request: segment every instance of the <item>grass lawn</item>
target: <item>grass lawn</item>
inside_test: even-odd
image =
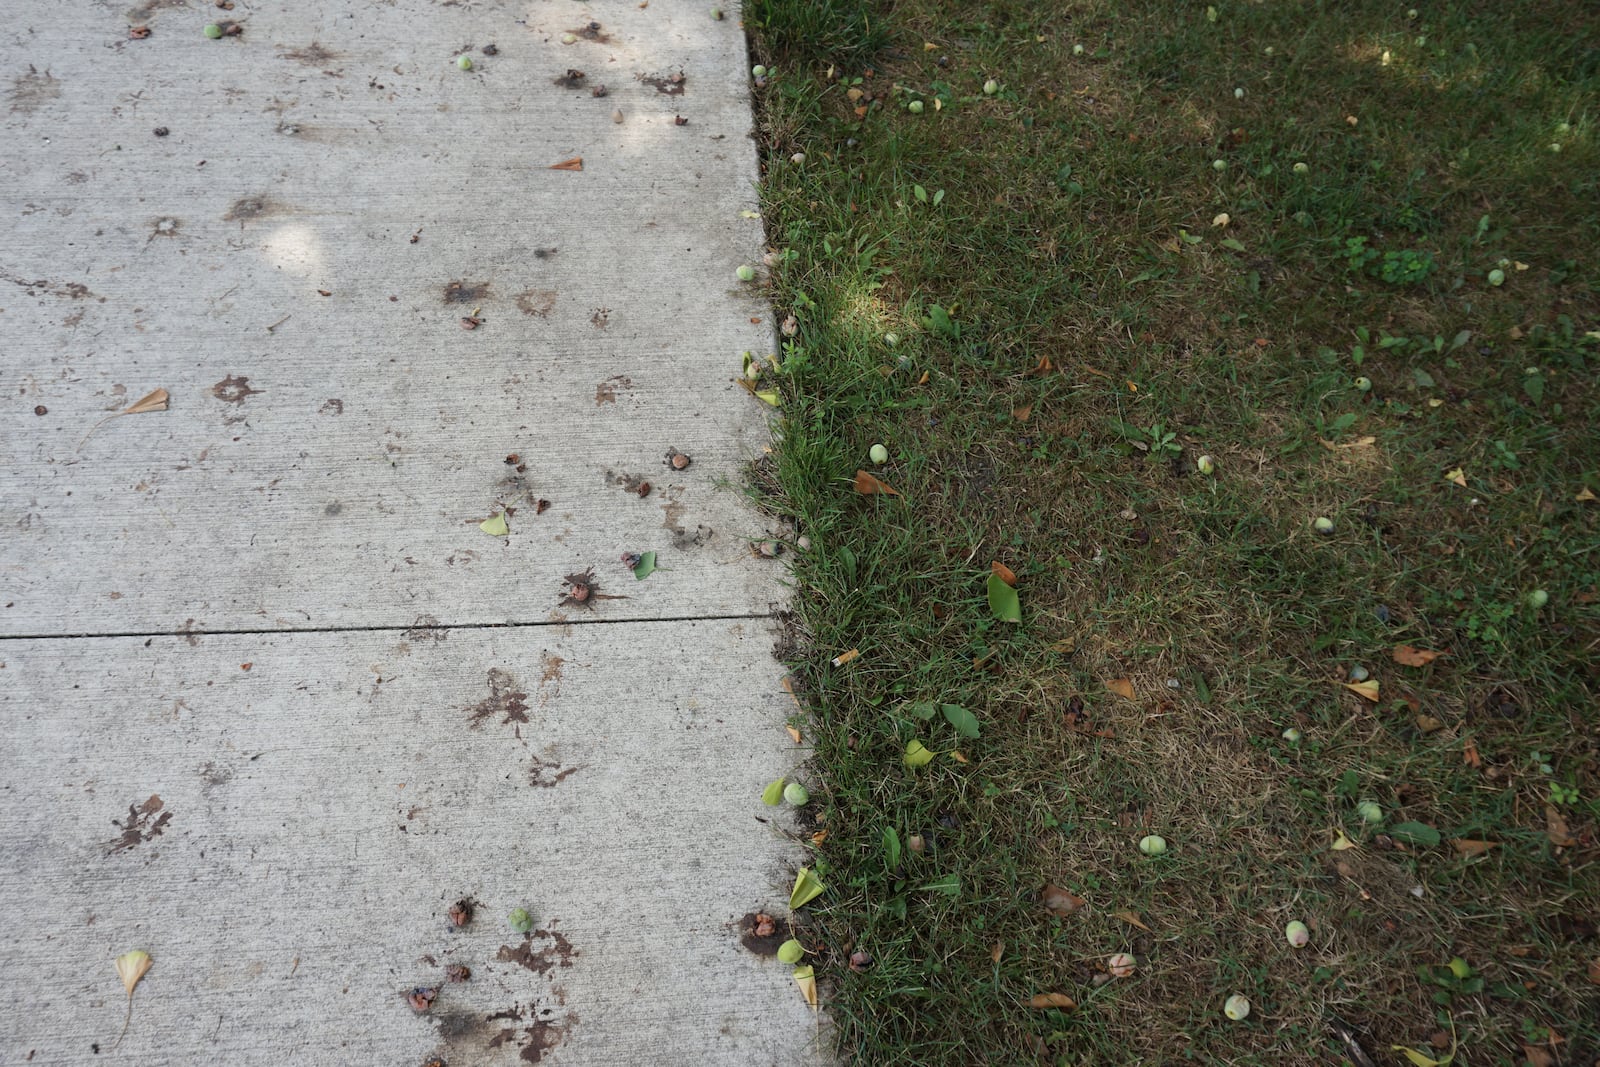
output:
[[[760,379],[782,393],[781,443],[755,490],[810,540],[794,558],[794,673],[803,703],[823,894],[804,912],[804,934],[846,1057],[855,1064],[1360,1063],[1335,1033],[1340,1020],[1376,1064],[1406,1063],[1395,1044],[1464,1064],[1593,1064],[1600,1052],[1600,390],[1600,21],[1588,0],[1404,3],[947,0],[753,0],[744,12],[757,60],[774,70],[758,88],[771,297],[795,330]],[[1021,623],[999,619],[988,598],[993,563],[1013,571]],[[854,491],[859,468],[899,494]],[[1232,993],[1253,1005],[1242,1022],[1223,1016]],[[1131,977],[1107,973],[1116,953],[1136,957]],[[1309,928],[1304,948],[1286,942],[1290,920]],[[1140,854],[1149,834],[1165,838],[1165,855]],[[912,741],[934,758],[907,766]],[[1030,1007],[1044,993],[1073,1005]]]

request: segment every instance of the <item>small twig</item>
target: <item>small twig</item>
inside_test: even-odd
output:
[[[292,314],[287,314],[276,322],[265,328],[267,332],[271,333],[280,325],[287,321],[292,317]]]

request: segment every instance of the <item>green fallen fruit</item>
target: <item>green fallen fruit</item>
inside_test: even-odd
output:
[[[899,340],[897,333],[892,332],[888,332],[883,335],[884,343],[890,347],[895,346]]]
[[[1236,994],[1227,998],[1223,1010],[1227,1018],[1234,1021],[1241,1021],[1250,1015],[1251,1006],[1247,997]]]
[[[714,20],[721,21],[724,17],[724,13],[722,9],[715,7],[711,9],[711,15]]]
[[[736,271],[737,278],[742,282],[749,282],[753,281],[756,275],[755,269],[751,266],[746,264],[738,267]]]
[[[1148,835],[1141,839],[1138,846],[1141,853],[1147,856],[1158,856],[1166,853],[1168,847],[1166,841],[1160,835]]]
[[[1212,456],[1206,455],[1202,455],[1196,462],[1197,471],[1204,475],[1210,475],[1214,473],[1215,467],[1215,462]]]
[[[889,455],[887,448],[881,444],[873,444],[869,450],[869,458],[875,464],[882,464],[888,461]]]
[[[1081,56],[1085,54],[1086,50],[1085,46],[1082,43],[1074,45],[1072,51],[1075,56]]]
[[[924,110],[924,103],[920,100],[913,100],[908,103],[907,108],[908,112],[915,114],[921,114]]]
[[[1487,280],[1490,285],[1497,287],[1502,285],[1505,280],[1505,272],[1497,268],[1488,272]]]
[[[1358,391],[1365,392],[1369,392],[1373,384],[1370,378],[1363,376],[1359,376],[1354,381],[1354,386]]]
[[[1304,162],[1296,162],[1292,168],[1293,172],[1297,174],[1305,174],[1309,172],[1309,165]]]
[[[1527,597],[1527,602],[1530,607],[1536,610],[1544,608],[1549,602],[1549,594],[1544,589],[1536,589],[1529,593]]]
[[[1302,738],[1302,732],[1297,728],[1293,727],[1289,727],[1282,732],[1282,739],[1291,744],[1298,744]]]
[[[525,908],[520,907],[511,911],[508,916],[508,922],[514,931],[525,934],[531,932],[534,926],[533,918]]]
[[[1317,517],[1313,523],[1313,527],[1319,534],[1331,534],[1334,530],[1334,521],[1327,517]]]
[[[783,791],[783,798],[791,805],[797,807],[803,806],[809,802],[809,793],[803,785],[796,781],[787,785]]]
[[[210,39],[220,39],[223,35],[222,27],[216,23],[205,24],[203,31],[204,36]]]
[[[1357,813],[1365,823],[1373,825],[1381,823],[1384,818],[1384,811],[1377,802],[1370,800],[1364,800],[1357,804]]]
[[[1296,948],[1301,948],[1308,944],[1310,935],[1309,928],[1301,921],[1290,921],[1285,928],[1285,937],[1290,946]]]
[[[998,81],[991,79],[985,82],[983,86],[983,91],[985,95],[993,95],[997,93],[1000,87]]]
[[[752,77],[757,78],[762,78],[767,76],[769,70],[764,65],[758,64],[752,67],[751,72]]]
[[[1219,173],[1227,169],[1227,161],[1220,159],[1213,161],[1212,168]]]
[[[778,949],[776,955],[781,962],[792,965],[798,963],[804,956],[803,946],[797,940],[791,939],[782,944]]]
[[[464,71],[469,71],[473,69],[473,62],[470,57],[463,55],[458,58],[457,63],[458,68]]]

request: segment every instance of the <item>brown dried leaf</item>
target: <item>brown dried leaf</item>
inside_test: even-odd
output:
[[[1416,726],[1421,733],[1427,734],[1435,732],[1443,728],[1444,724],[1441,719],[1428,715],[1417,715],[1415,722]]]
[[[993,561],[991,564],[992,573],[998,577],[1009,586],[1015,587],[1017,583],[1017,578],[1014,572],[1005,565],[997,561]]]
[[[1564,817],[1557,808],[1552,805],[1546,805],[1545,810],[1548,837],[1553,845],[1559,847],[1570,847],[1576,844],[1576,839],[1572,837],[1567,823]]]
[[[1463,751],[1463,761],[1465,765],[1475,768],[1480,768],[1482,765],[1482,759],[1473,740],[1469,739],[1464,742]]]
[[[791,725],[786,727],[787,732],[795,744],[802,744],[802,739],[801,730]]]
[[[1497,846],[1498,842],[1472,839],[1452,839],[1451,844],[1463,858],[1483,855],[1490,849]]]
[[[1027,422],[1031,415],[1033,408],[1032,403],[1015,407],[1012,413],[1014,419],[1019,422]]]
[[[168,410],[170,395],[166,388],[157,388],[121,412],[120,415],[136,414]]]
[[[1004,940],[996,941],[991,948],[990,955],[993,962],[997,964],[1001,961],[1004,951]]]
[[[583,160],[581,156],[572,158],[550,166],[548,169],[564,171],[572,171],[581,172],[583,169]]]
[[[1522,1047],[1526,1063],[1531,1067],[1555,1067],[1557,1061],[1553,1054],[1543,1046],[1523,1045]]]
[[[1070,1011],[1076,1008],[1076,1002],[1070,997],[1061,993],[1043,993],[1034,995],[1026,1003],[1028,1007],[1038,1009],[1046,1009],[1057,1008]]]
[[[1047,884],[1041,894],[1041,900],[1046,910],[1059,917],[1069,916],[1087,904],[1086,899],[1055,886]]]
[[[862,470],[858,470],[855,475],[854,486],[856,492],[863,495],[881,494],[896,496],[900,495],[898,491],[871,474]]]
[[[1141,919],[1137,912],[1130,910],[1112,912],[1113,917],[1117,918],[1148,932],[1154,932]]]
[[[1394,648],[1392,654],[1394,661],[1402,665],[1414,667],[1422,667],[1427,665],[1437,658],[1447,653],[1439,651],[1425,650],[1402,644]]]
[[[1107,690],[1124,698],[1130,700],[1136,699],[1135,690],[1130,680],[1126,678],[1111,679],[1105,683]]]

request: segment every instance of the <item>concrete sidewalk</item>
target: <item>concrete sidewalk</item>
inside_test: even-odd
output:
[[[186,1064],[824,1063],[827,1040],[783,965],[745,946],[751,913],[782,915],[796,862],[790,816],[760,806],[760,788],[804,759],[782,729],[789,706],[771,650],[783,573],[749,548],[773,530],[739,493],[743,469],[769,442],[763,410],[734,382],[742,350],[772,351],[770,309],[733,271],[762,254],[744,41],[737,22],[689,0],[602,3],[395,0],[219,8],[204,0],[15,13],[0,44],[0,210],[11,222],[0,260],[0,445],[8,461],[0,483],[0,809],[9,828],[0,883],[12,912],[0,988],[0,1062]],[[138,947],[156,960],[134,997],[132,1028],[113,1052],[126,1001],[111,960]],[[663,568],[638,582],[618,557],[648,550]],[[161,388],[169,408],[101,420]],[[568,578],[593,571],[593,596],[563,603]],[[431,1010],[413,1014],[404,993],[439,986]],[[448,931],[447,909],[465,897],[476,917]],[[243,32],[208,40],[202,28],[231,19]],[[505,920],[523,906],[536,928],[521,936]],[[479,530],[492,515],[507,516],[508,536]]]

